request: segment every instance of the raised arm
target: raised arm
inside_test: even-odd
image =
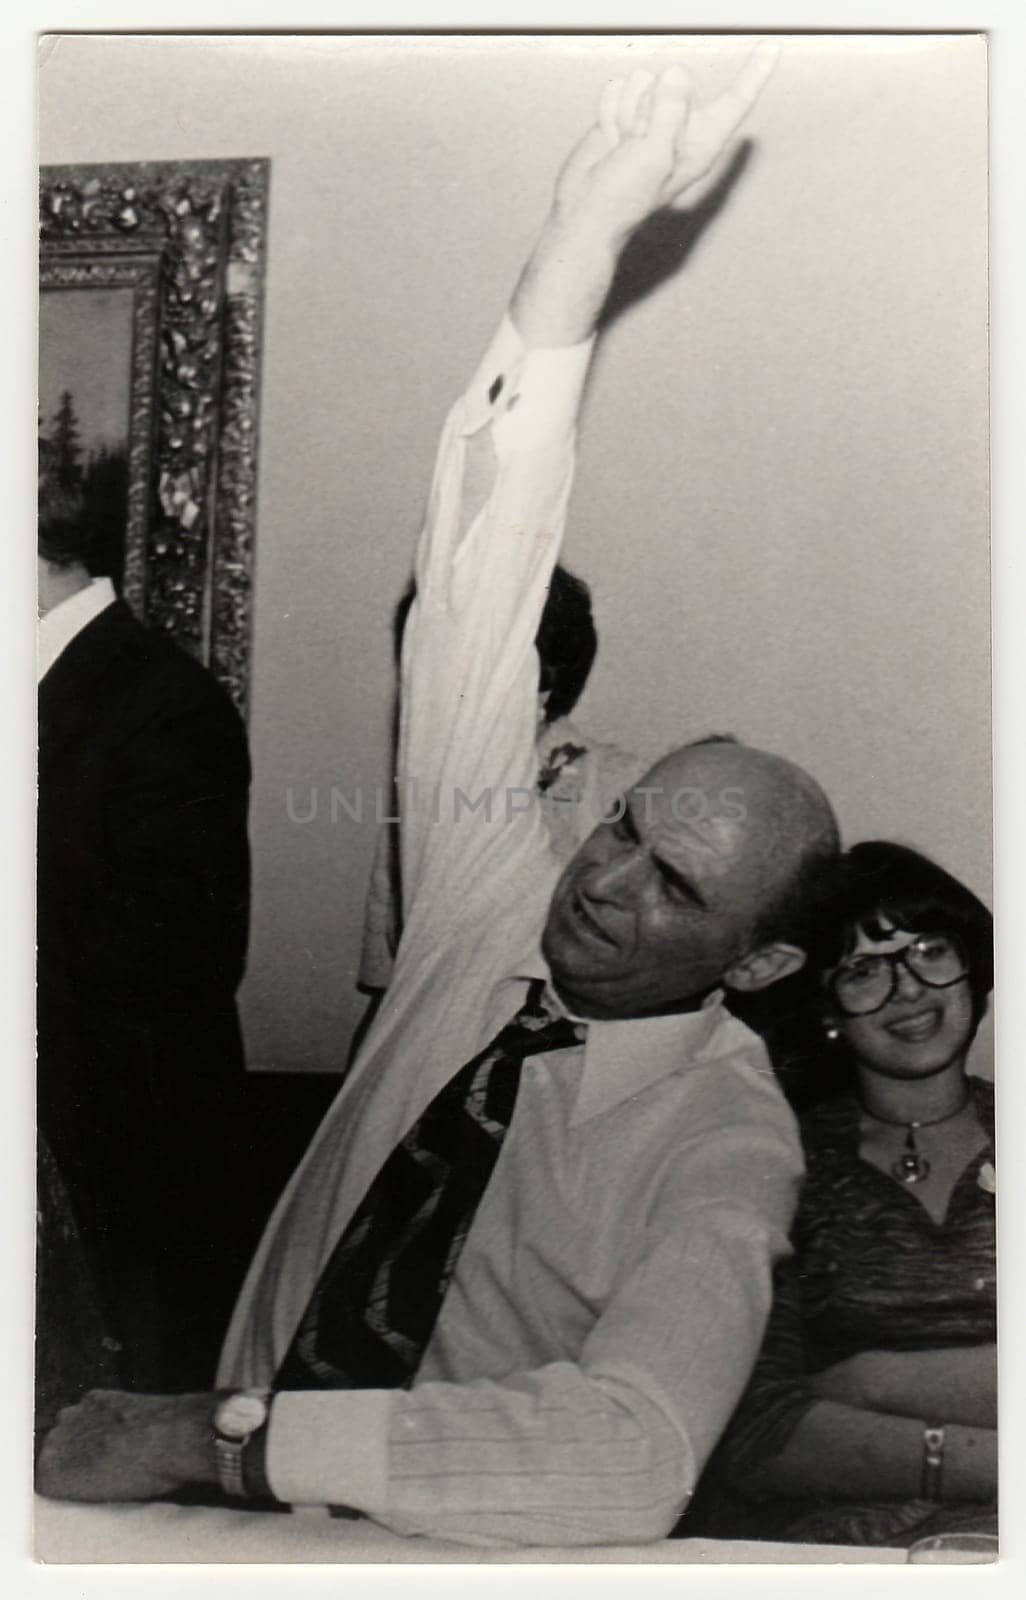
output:
[[[462,931],[475,946],[482,927],[494,918],[494,882],[523,874],[524,858],[543,845],[538,816],[495,828],[481,814],[452,816],[457,791],[476,800],[486,789],[498,800],[534,790],[537,675],[534,636],[561,538],[572,480],[575,422],[592,339],[625,242],[656,209],[692,203],[730,153],[730,141],[773,68],[774,50],[759,48],[722,96],[695,110],[686,73],[674,66],[658,76],[642,70],[606,86],[595,121],[559,172],[550,209],[514,292],[507,322],[445,428],[416,566],[418,598],[407,624],[403,664],[399,789],[403,811],[401,866],[405,925],[453,927],[447,908],[457,895]],[[430,816],[414,799],[429,792],[443,797]]]
[[[588,349],[624,241],[653,210],[690,200],[715,166],[772,68],[772,57],[757,51],[729,91],[694,113],[680,72],[637,74],[606,92],[596,122],[560,173],[552,207],[514,294],[510,323],[446,426],[417,564],[417,595],[404,642],[400,783],[417,778],[441,786],[443,808],[458,783],[476,799],[482,786],[533,785],[537,674],[533,640],[560,535],[572,474],[573,425]],[[715,1191],[732,1203],[697,1208],[693,1187],[608,1304],[599,1308],[593,1337],[579,1363],[554,1363],[494,1384],[424,1384],[413,1390],[317,1393],[314,1426],[322,1461],[338,1440],[346,1459],[314,1489],[314,1497],[351,1503],[373,1514],[393,1502],[386,1470],[394,1442],[424,1421],[426,1443],[394,1525],[444,1527],[452,1537],[543,1537],[572,1543],[611,1537],[624,1516],[623,1538],[653,1537],[670,1526],[734,1395],[720,1380],[719,1362],[737,1379],[754,1354],[768,1303],[768,1264],[783,1248],[796,1162],[789,1123],[770,1156],[729,1169],[730,1149],[715,1167]],[[100,1395],[65,1413],[41,1453],[42,1492],[77,1499],[147,1499],[186,1482],[214,1482],[209,1396]],[[430,946],[424,929],[469,942],[494,923],[494,876],[480,870],[482,850],[515,850],[529,831],[507,827],[442,826],[428,809],[419,825],[403,825],[402,886],[412,894],[393,987],[406,1007],[450,1004],[433,980],[429,956],[400,984],[404,949]],[[349,1107],[374,1065],[375,1030],[301,1172],[304,1228],[293,1227],[287,1241],[291,1282],[302,1283],[323,1217],[310,1226],[308,1202],[344,1133]],[[380,1160],[363,1139],[339,1179],[358,1200]],[[482,1466],[478,1394],[490,1400],[502,1477]],[[266,1235],[250,1282],[275,1271],[278,1227],[294,1197],[287,1194]],[[452,1508],[437,1510],[441,1446],[433,1430],[440,1419]],[[479,507],[471,457],[478,434],[487,446]],[[651,1303],[655,1322],[648,1355],[641,1349],[641,1306]],[[288,1435],[272,1416],[268,1456],[279,1461]],[[435,1087],[421,1058],[416,1088],[419,1111]],[[741,1348],[722,1341],[716,1314],[741,1330]],[[676,1412],[693,1393],[689,1440],[683,1439]],[[550,1513],[550,1487],[559,1479],[571,1503]],[[678,1309],[665,1285],[697,1285]],[[403,1130],[411,1121],[397,1094],[388,1106]],[[736,1198],[747,1181],[759,1191],[750,1207]],[[237,1317],[247,1357],[250,1311]],[[397,1000],[379,1032],[403,1020]],[[578,1477],[590,1473],[590,1487],[577,1504]],[[685,1313],[696,1324],[693,1341],[680,1324]],[[323,1203],[337,1225],[334,1195]]]

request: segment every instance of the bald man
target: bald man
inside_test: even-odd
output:
[[[45,1492],[85,1499],[155,1497],[194,1483],[238,1497],[345,1506],[399,1531],[472,1543],[564,1546],[658,1539],[674,1526],[747,1379],[768,1313],[772,1264],[784,1254],[801,1166],[796,1130],[759,1041],[723,1007],[723,989],[760,990],[802,965],[801,906],[838,845],[832,811],[812,779],[783,759],[717,738],[676,750],[625,795],[560,874],[536,801],[537,624],[558,549],[571,482],[576,418],[598,319],[622,245],[652,210],[694,196],[761,88],[770,66],[758,53],[723,97],[694,112],[682,74],[637,74],[605,91],[596,123],[562,169],[553,206],[497,337],[443,432],[404,643],[399,774],[405,922],[391,987],[346,1083],[270,1222],[228,1332],[216,1394],[170,1398],[94,1394],[61,1421],[45,1447],[40,1478]]]

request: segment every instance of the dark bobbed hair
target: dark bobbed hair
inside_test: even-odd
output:
[[[592,613],[590,591],[586,583],[560,564],[554,568],[535,641],[540,663],[539,692],[549,692],[543,720],[548,724],[568,715],[578,701],[587,681],[597,652],[598,640]],[[399,659],[405,623],[416,593],[412,578],[397,605],[393,617],[393,637],[395,656]]]
[[[854,845],[838,862],[833,886],[821,913],[817,935],[809,948],[809,975],[821,986],[824,977],[852,952],[861,928],[872,938],[887,936],[881,922],[907,933],[944,933],[956,936],[966,948],[969,961],[969,981],[976,1025],[982,1019],[993,984],[993,921],[991,912],[975,894],[938,864],[914,849],[896,842],[875,840]]]

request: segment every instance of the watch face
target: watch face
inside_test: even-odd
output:
[[[263,1424],[268,1414],[268,1402],[263,1396],[241,1393],[227,1397],[217,1408],[214,1415],[215,1430],[221,1435],[230,1439],[244,1439]]]

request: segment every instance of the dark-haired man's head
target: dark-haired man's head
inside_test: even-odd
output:
[[[53,450],[48,441],[40,439],[39,446],[37,534],[39,609],[41,616],[92,580],[88,564],[94,536],[86,516],[83,497],[79,489],[62,481],[53,459]]]
[[[588,586],[563,566],[557,565],[554,569],[535,640],[540,662],[539,694],[544,696],[544,720],[550,723],[570,714],[584,689],[595,659],[598,643]]]
[[[808,774],[784,759],[718,736],[675,751],[658,763],[626,796],[622,814],[600,825],[585,841],[556,885],[543,938],[543,949],[558,989],[574,1011],[597,1018],[629,1017],[689,1009],[719,983],[744,992],[757,991],[798,970],[804,961],[805,895],[814,894],[838,852],[838,827],[826,797]]]
[[[570,714],[584,689],[596,656],[598,643],[588,586],[563,566],[557,565],[554,569],[535,639],[539,660],[539,693],[544,723],[550,723]],[[393,616],[393,635],[395,658],[399,659],[406,620],[416,594],[415,583],[411,580],[396,607]]]

